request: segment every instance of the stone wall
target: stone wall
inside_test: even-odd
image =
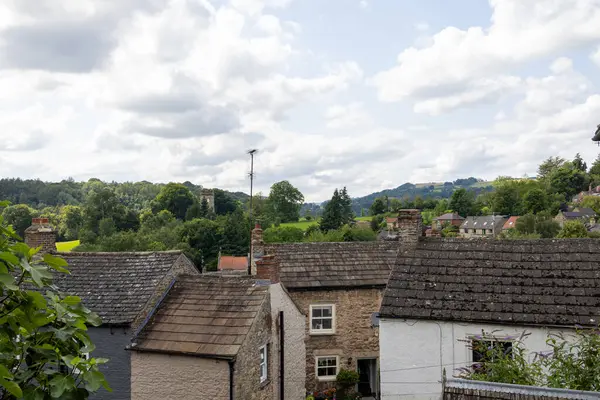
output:
[[[299,307],[301,312],[306,315],[306,388],[311,391],[333,386],[333,382],[320,382],[316,379],[315,362],[315,356],[338,356],[340,364],[338,368],[357,370],[356,358],[379,358],[379,333],[378,328],[372,327],[372,314],[379,311],[383,289],[367,289],[330,290],[324,291],[294,291],[289,294]],[[331,335],[310,335],[310,305],[320,304],[335,304],[336,308],[335,327],[335,333]]]
[[[273,358],[277,356],[273,351],[273,344],[271,340],[271,327],[272,321],[270,300],[267,296],[260,311],[257,315],[252,326],[245,339],[237,355],[235,365],[234,382],[235,388],[234,392],[236,400],[273,400],[273,380],[276,379],[276,371],[273,370]],[[260,383],[260,355],[259,350],[264,345],[268,345],[269,349],[268,360],[268,378],[266,382]]]
[[[306,318],[298,309],[289,296],[282,284],[271,284],[270,290],[272,317],[273,322],[272,326],[273,334],[272,352],[273,356],[271,364],[273,369],[273,400],[280,400],[280,391],[279,373],[280,363],[279,359],[280,351],[280,338],[279,331],[280,327],[279,312],[284,311],[284,388],[285,400],[304,400],[306,392],[305,385],[306,353],[305,340]]]
[[[227,361],[187,356],[137,352],[131,352],[131,367],[132,371],[131,386],[131,399],[136,400],[158,399],[163,400],[175,399],[180,400],[204,399],[217,400],[229,400],[229,366]],[[122,400],[126,397],[114,397]]]

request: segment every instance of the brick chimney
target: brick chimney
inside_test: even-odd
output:
[[[56,251],[56,231],[50,224],[48,218],[32,218],[32,225],[25,230],[25,243],[32,248],[42,247],[40,253],[47,253],[51,251]]]
[[[259,223],[255,223],[255,227],[252,231],[251,236],[251,258],[250,260],[251,268],[250,275],[257,275],[257,262],[263,257],[264,253],[264,248],[263,231]]]
[[[280,283],[280,267],[278,262],[273,255],[264,255],[261,259],[256,261],[256,278],[261,279],[270,280],[271,283]]]
[[[418,242],[420,237],[423,235],[422,224],[421,211],[417,209],[403,209],[399,211],[398,218],[398,235],[401,243],[410,245]]]

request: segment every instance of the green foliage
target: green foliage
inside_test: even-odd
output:
[[[285,223],[286,222],[297,222],[300,217],[300,209],[304,201],[304,196],[299,190],[287,181],[281,181],[272,185],[267,201],[267,206],[272,219]]]
[[[372,230],[375,232],[379,232],[383,227],[384,229],[386,225],[385,218],[383,215],[376,215],[371,218],[371,220],[370,225]]]
[[[234,211],[238,208],[238,204],[232,195],[222,190],[218,189],[213,189],[214,197],[214,201],[215,213],[218,215],[225,215],[230,213]]]
[[[282,226],[278,227],[272,227],[264,230],[263,234],[263,238],[266,243],[282,243],[289,242],[287,243],[301,242],[303,241],[305,233],[302,229],[290,226]]]
[[[482,360],[470,367],[460,369],[460,376],[467,379],[514,384],[544,386],[566,389],[588,391],[600,391],[600,336],[597,329],[577,329],[574,334],[550,334],[546,342],[552,351],[536,354],[531,360],[523,344],[528,334],[524,332],[519,339],[512,342],[512,351],[506,351],[502,344],[505,339],[483,334],[480,339],[471,343],[482,356]]]
[[[459,227],[456,227],[458,226],[447,223],[443,226],[443,227],[441,231],[441,236],[444,237],[457,237],[459,232]]]
[[[558,233],[557,238],[583,238],[588,237],[588,233],[586,228],[584,224],[580,221],[574,220],[576,221],[565,221],[562,228]]]
[[[472,213],[473,208],[475,200],[474,193],[463,188],[457,190],[453,193],[449,203],[449,208],[453,210],[463,217],[466,217]]]
[[[319,224],[322,231],[326,232],[330,230],[339,230],[343,225],[348,224],[353,220],[354,216],[351,207],[350,208],[351,201],[348,195],[345,187],[340,191],[336,188],[330,201],[326,205],[321,220]]]
[[[354,389],[358,383],[360,378],[358,372],[351,370],[344,369],[340,369],[336,377],[336,398],[342,400],[353,400],[358,398],[362,398],[362,396],[358,396]]]
[[[515,225],[515,232],[508,233],[510,238],[533,238],[537,235],[542,238],[551,238],[556,237],[560,229],[560,225],[544,212],[536,215],[532,214],[526,214],[518,219]]]
[[[596,213],[600,213],[600,196],[585,196],[581,202],[581,207],[585,207],[593,209]]]
[[[546,193],[542,189],[538,188],[534,188],[526,193],[523,199],[523,208],[525,212],[529,213],[536,214],[543,211],[547,208],[547,201],[548,201]]]
[[[170,183],[163,187],[155,199],[152,205],[152,210],[156,213],[162,210],[166,210],[172,213],[177,219],[184,220],[188,210],[197,200],[191,191],[187,187],[182,184],[174,183]]]
[[[351,227],[349,225],[345,225],[342,229],[343,241],[347,242],[360,241],[374,241],[377,239],[377,235],[372,229],[355,226]]]
[[[59,222],[58,226],[59,236],[69,241],[75,240],[79,237],[79,233],[84,224],[84,219],[83,208],[79,206],[68,205],[61,208],[59,214]]]
[[[547,183],[547,180],[556,170],[564,165],[566,161],[562,158],[557,156],[555,157],[550,157],[540,164],[538,168],[538,173],[537,177],[541,182]]]
[[[374,216],[377,215],[384,214],[387,210],[387,205],[386,198],[380,197],[379,197],[375,199],[370,208],[370,215]],[[401,204],[396,203],[393,205],[399,209],[401,208]]]
[[[103,386],[110,389],[98,367],[109,360],[97,358],[86,359],[85,354],[93,352],[94,346],[87,333],[87,325],[99,326],[100,318],[82,305],[80,297],[68,296],[55,292],[52,283],[52,269],[57,273],[68,273],[66,261],[57,257],[46,254],[42,259],[34,257],[38,250],[27,247],[9,227],[0,219],[0,322],[0,399],[20,398],[31,399],[85,399]]]
[[[580,153],[577,153],[575,156],[574,160],[572,162],[574,168],[580,171],[585,173],[587,170],[587,164],[583,160],[580,155]]]
[[[12,205],[5,207],[2,212],[2,216],[7,224],[11,225],[19,236],[23,237],[25,229],[31,225],[32,219],[36,215],[36,211],[30,207],[21,203],[16,205]]]
[[[560,167],[554,170],[549,177],[549,181],[550,191],[554,193],[560,194],[568,198],[587,188],[589,182],[589,178],[586,173],[578,169],[571,163],[567,162]]]

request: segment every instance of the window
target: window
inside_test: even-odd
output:
[[[318,380],[324,381],[331,380],[335,380],[338,372],[338,356],[324,356],[322,357],[316,357],[316,373]]]
[[[310,308],[311,321],[310,322],[310,330],[311,334],[333,334],[335,331],[335,325],[334,321],[335,315],[335,305],[311,305]]]
[[[466,227],[464,230],[464,233],[468,233],[468,229]]]
[[[268,346],[266,345],[262,346],[259,350],[260,354],[260,382],[263,383],[268,379]]]
[[[510,340],[502,340],[492,339],[488,340],[482,339],[472,339],[471,343],[472,359],[474,363],[482,363],[492,361],[495,355],[500,354],[510,355],[512,352],[513,342]]]

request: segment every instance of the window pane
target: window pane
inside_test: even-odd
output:
[[[332,328],[332,319],[323,319],[322,322],[322,329],[331,330]]]
[[[315,330],[323,329],[322,326],[322,320],[320,319],[313,319],[312,322],[312,329]]]
[[[331,367],[326,369],[326,375],[329,376],[335,376],[336,374],[336,369],[335,367]]]
[[[312,317],[321,317],[322,315],[322,309],[318,307],[314,307],[312,310]]]
[[[332,307],[324,307],[322,310],[323,316],[326,317],[331,317],[332,315]]]

